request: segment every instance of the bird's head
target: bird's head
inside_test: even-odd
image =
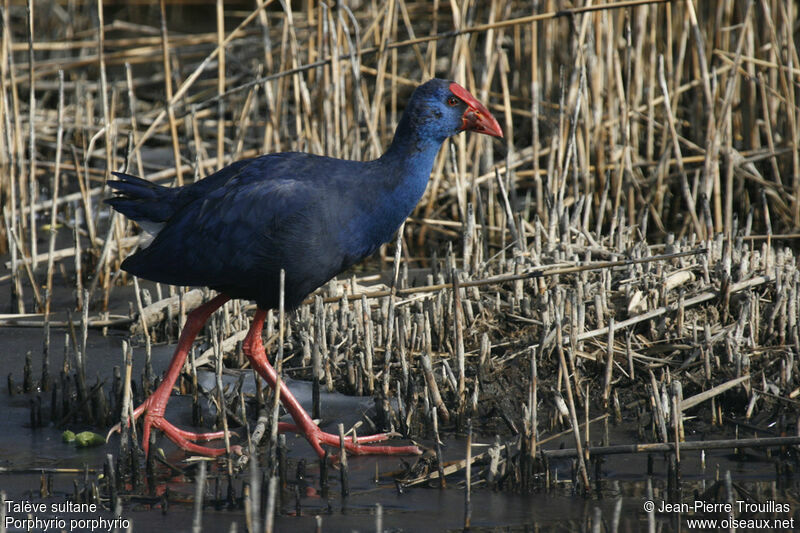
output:
[[[486,107],[477,100],[472,94],[455,82],[439,79],[433,79],[417,87],[412,95],[405,113],[411,120],[414,126],[422,136],[441,142],[448,137],[463,131],[472,131],[502,138],[503,134],[501,127]]]

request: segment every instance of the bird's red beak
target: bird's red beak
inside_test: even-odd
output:
[[[449,87],[452,93],[467,104],[467,109],[464,113],[462,119],[462,125],[461,129],[467,131],[473,131],[501,138],[503,138],[503,133],[501,127],[497,121],[484,105],[479,102],[472,94],[453,81]]]

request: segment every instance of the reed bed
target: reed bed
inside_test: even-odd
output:
[[[317,292],[279,328],[278,313],[271,313],[265,332],[273,351],[281,350],[284,373],[313,380],[316,386],[375,398],[377,416],[358,432],[391,429],[436,448],[429,463],[405,474],[406,483],[444,484],[445,477],[474,462],[471,483],[525,491],[549,484],[547,438],[564,430],[573,436],[577,486],[589,491],[595,444],[607,442],[608,423],[636,420],[633,442],[667,444],[677,473],[687,425],[705,422],[721,431],[745,426],[749,435],[781,437],[797,433],[798,357],[800,350],[797,250],[800,222],[800,128],[797,6],[784,0],[576,3],[549,1],[410,1],[345,3],[264,1],[207,7],[197,28],[175,21],[192,13],[178,6],[112,8],[90,3],[20,5],[6,1],[2,11],[3,37],[0,43],[0,190],[4,214],[0,232],[11,299],[1,323],[49,328],[73,325],[65,311],[82,317],[83,339],[71,328],[77,354],[90,327],[131,327],[136,353],[174,337],[185,313],[210,296],[204,290],[172,287],[138,288],[130,313],[110,312],[121,286],[136,282],[118,268],[122,260],[144,241],[139,228],[102,205],[110,170],[123,170],[174,186],[202,178],[232,161],[267,152],[295,150],[353,159],[377,158],[388,144],[412,87],[433,76],[451,78],[470,90],[496,114],[506,133],[502,142],[475,135],[454,137],[440,153],[424,197],[397,237],[372,260]],[[236,366],[251,304],[233,301],[218,312],[193,363]],[[439,432],[467,433],[473,437],[503,436],[493,448],[453,467],[442,460]],[[274,493],[282,459],[274,433],[264,491]],[[247,422],[243,398],[232,395],[217,423]],[[67,308],[53,308],[54,280],[67,278],[73,295]],[[115,418],[123,412],[124,378],[114,388]],[[198,396],[192,368],[187,370],[184,389]],[[156,376],[146,376],[138,392],[151,389]],[[260,393],[259,406],[273,409]]]

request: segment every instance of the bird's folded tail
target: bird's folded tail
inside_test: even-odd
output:
[[[132,175],[116,172],[111,172],[119,180],[106,182],[116,192],[116,196],[103,200],[108,204],[112,206],[116,211],[137,222],[147,231],[155,234],[161,227],[177,210],[177,188],[165,187]]]

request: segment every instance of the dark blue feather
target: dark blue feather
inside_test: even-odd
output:
[[[289,309],[299,304],[310,292],[387,242],[423,195],[436,156],[444,139],[460,130],[463,106],[447,105],[449,81],[433,80],[417,88],[407,106],[390,147],[380,159],[366,162],[348,161],[302,153],[280,153],[239,161],[200,181],[180,188],[165,188],[126,174],[116,174],[120,181],[108,183],[120,194],[106,201],[117,210],[136,221],[164,224],[151,244],[124,260],[122,267],[133,274],[151,280],[178,285],[208,286],[234,297],[253,299],[263,308],[276,307],[279,270],[286,270],[286,304]]]

